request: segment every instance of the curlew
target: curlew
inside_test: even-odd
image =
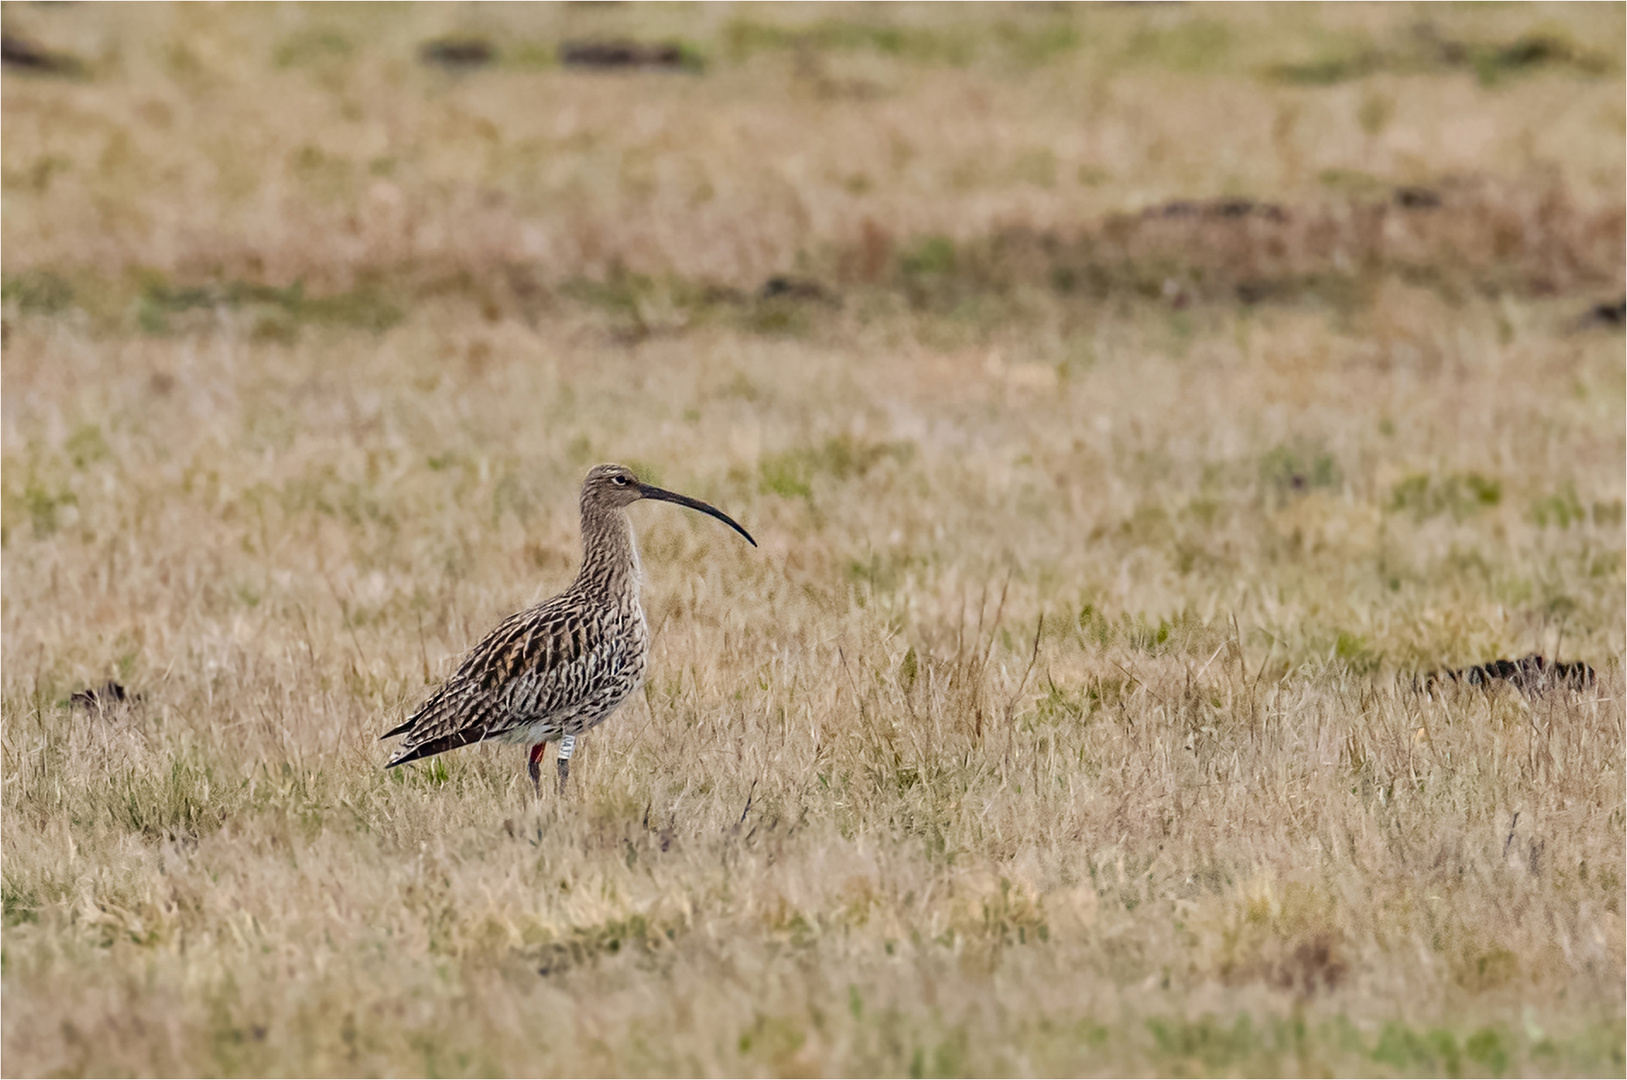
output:
[[[666,501],[703,512],[729,525],[755,546],[755,539],[737,522],[710,504],[642,482],[624,466],[607,464],[594,467],[584,480],[580,501],[583,561],[575,582],[561,594],[506,619],[472,649],[455,672],[409,719],[380,737],[405,737],[387,768],[476,742],[492,739],[530,746],[527,771],[540,796],[542,758],[549,742],[558,741],[557,767],[560,791],[564,791],[576,738],[606,720],[642,681],[648,655],[649,633],[640,600],[641,567],[626,507],[642,499]]]

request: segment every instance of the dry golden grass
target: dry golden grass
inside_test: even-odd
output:
[[[98,6],[4,8],[7,29],[81,58],[76,78],[5,76],[3,467],[3,1067],[6,1074],[1619,1074],[1624,1070],[1624,386],[1621,333],[1585,313],[1623,292],[1623,7],[942,9]],[[575,486],[593,461],[625,460],[738,516],[763,547],[668,506],[637,508],[655,641],[646,691],[582,743],[568,798],[532,798],[517,749],[480,746],[387,774],[377,740],[497,618],[564,586],[576,565]],[[1419,695],[1413,673],[1536,651],[1595,664],[1598,686],[1526,700],[1510,689]],[[564,37],[683,37],[701,73],[582,74],[547,60]],[[455,76],[418,63],[419,42],[457,31],[499,42],[497,64]],[[88,713],[67,697],[113,677],[141,699]],[[772,274],[818,283],[766,296]]]

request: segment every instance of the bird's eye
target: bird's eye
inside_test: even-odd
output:
[[[614,483],[621,486],[625,486],[629,481],[625,475],[617,475],[612,478]]]

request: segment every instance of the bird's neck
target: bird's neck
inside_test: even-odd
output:
[[[578,585],[587,589],[617,592],[630,590],[636,593],[641,575],[641,568],[635,539],[628,516],[623,509],[608,509],[584,505],[582,512],[583,563],[578,578]]]

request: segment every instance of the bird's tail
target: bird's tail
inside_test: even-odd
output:
[[[484,736],[484,732],[465,729],[430,739],[421,743],[405,745],[387,764],[385,768],[390,768],[426,757],[433,756],[449,750],[480,741]]]
[[[443,687],[403,723],[386,732],[381,739],[404,735],[404,742],[385,767],[391,767],[483,740],[491,734],[493,722],[499,714],[498,704],[489,693],[470,683],[454,682]]]
[[[417,719],[417,713],[414,716],[396,727],[382,734],[379,738],[382,741],[409,732],[415,724]]]

